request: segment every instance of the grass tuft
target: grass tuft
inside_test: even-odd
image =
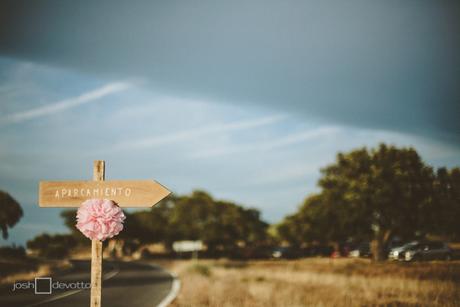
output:
[[[211,276],[211,270],[209,266],[207,265],[197,263],[190,265],[188,268],[188,272],[198,274],[202,276],[209,277]]]

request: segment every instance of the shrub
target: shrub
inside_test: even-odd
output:
[[[24,247],[12,245],[13,246],[8,246],[0,247],[0,257],[2,258],[11,259],[26,258],[26,255]]]
[[[37,252],[39,256],[49,258],[61,258],[67,256],[72,248],[76,246],[77,242],[75,238],[71,235],[51,235],[44,233],[27,242],[27,246],[28,248]]]

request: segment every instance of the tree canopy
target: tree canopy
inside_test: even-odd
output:
[[[188,195],[179,196],[173,195],[147,210],[132,212],[125,212],[126,216],[124,229],[117,238],[128,240],[136,240],[140,243],[163,243],[167,248],[171,248],[173,242],[184,240],[202,240],[210,251],[218,250],[223,251],[239,246],[246,246],[263,242],[267,239],[266,230],[269,225],[261,220],[259,211],[255,209],[248,209],[228,201],[217,200],[204,191],[195,191]],[[65,224],[69,227],[75,236],[81,239],[84,238],[75,227],[76,210],[68,210],[62,212]]]
[[[2,233],[3,240],[8,238],[8,228],[12,228],[20,219],[23,215],[22,209],[18,202],[11,196],[7,193],[3,191],[0,191],[0,230]]]
[[[459,169],[447,170],[442,168],[436,172],[424,163],[413,148],[399,148],[382,144],[378,148],[372,149],[362,148],[346,153],[339,153],[334,163],[322,169],[319,181],[320,192],[307,198],[297,213],[286,218],[277,228],[281,237],[295,245],[315,241],[342,241],[349,238],[374,240],[375,244],[375,257],[381,260],[384,246],[392,236],[398,236],[404,239],[436,233],[456,236],[459,232],[458,221],[460,204],[459,191]]]
[[[37,236],[33,239],[27,242],[27,246],[28,248],[37,252],[39,256],[53,258],[59,258],[67,256],[69,252],[72,247],[76,246],[77,242],[74,236],[70,235],[61,234],[51,235],[44,233]]]

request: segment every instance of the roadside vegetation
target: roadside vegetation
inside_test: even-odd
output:
[[[196,270],[197,264],[190,261],[175,261],[166,265],[179,274],[182,284],[182,288],[178,297],[172,305],[177,307],[188,306],[460,306],[460,261],[446,262],[400,263],[388,262],[374,263],[365,259],[335,259],[312,258],[300,260],[286,261],[252,261],[244,262],[224,260],[217,261],[209,260],[199,260],[199,266],[208,268]]]
[[[429,239],[452,243],[460,241],[460,168],[434,168],[426,164],[413,148],[401,148],[383,144],[373,149],[361,148],[345,153],[338,153],[335,161],[322,169],[318,183],[319,191],[307,197],[295,213],[289,215],[278,224],[270,225],[261,219],[261,214],[257,209],[245,207],[230,201],[215,199],[208,192],[197,190],[188,195],[173,195],[148,210],[128,212],[123,231],[113,241],[106,244],[109,256],[122,258],[139,252],[142,257],[177,257],[172,248],[174,242],[188,240],[201,241],[205,247],[199,256],[209,258],[258,259],[271,257],[276,248],[285,248],[279,251],[283,258],[297,258],[313,256],[347,255],[351,248],[364,247],[360,253],[379,261],[386,259],[392,248],[414,240],[423,241],[419,246],[430,246]],[[27,243],[28,250],[39,257],[54,258],[66,257],[74,249],[86,246],[87,240],[75,227],[76,210],[64,210],[61,215],[70,231],[67,235],[56,235],[40,234]],[[0,224],[3,235],[7,235],[7,229],[17,223],[22,213],[18,204],[7,194],[3,192],[4,207],[10,208],[8,217],[0,218]],[[458,252],[446,250],[444,258],[454,258],[460,256]],[[145,246],[162,245],[155,252]]]
[[[270,237],[267,231],[269,225],[261,219],[259,210],[251,208],[246,208],[233,202],[215,199],[210,194],[203,191],[197,190],[188,195],[173,195],[148,210],[129,213],[125,211],[126,219],[124,225],[124,229],[116,239],[118,243],[117,248],[119,252],[115,253],[119,256],[128,256],[148,245],[156,244],[163,246],[161,257],[175,256],[172,249],[173,242],[187,240],[201,240],[206,247],[205,253],[207,257],[242,257],[241,251],[246,247],[253,249],[262,248],[268,245],[270,241]],[[62,212],[62,216],[76,242],[85,244],[88,240],[74,227],[76,210],[67,210]],[[147,249],[143,256],[149,256]]]

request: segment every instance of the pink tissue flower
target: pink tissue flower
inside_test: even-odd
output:
[[[108,238],[111,238],[119,233],[123,228],[123,223],[125,216],[121,208],[116,205],[115,203],[110,200],[104,199],[89,199],[82,203],[77,212],[77,222],[76,227],[87,237],[92,240],[97,239],[102,241]]]

